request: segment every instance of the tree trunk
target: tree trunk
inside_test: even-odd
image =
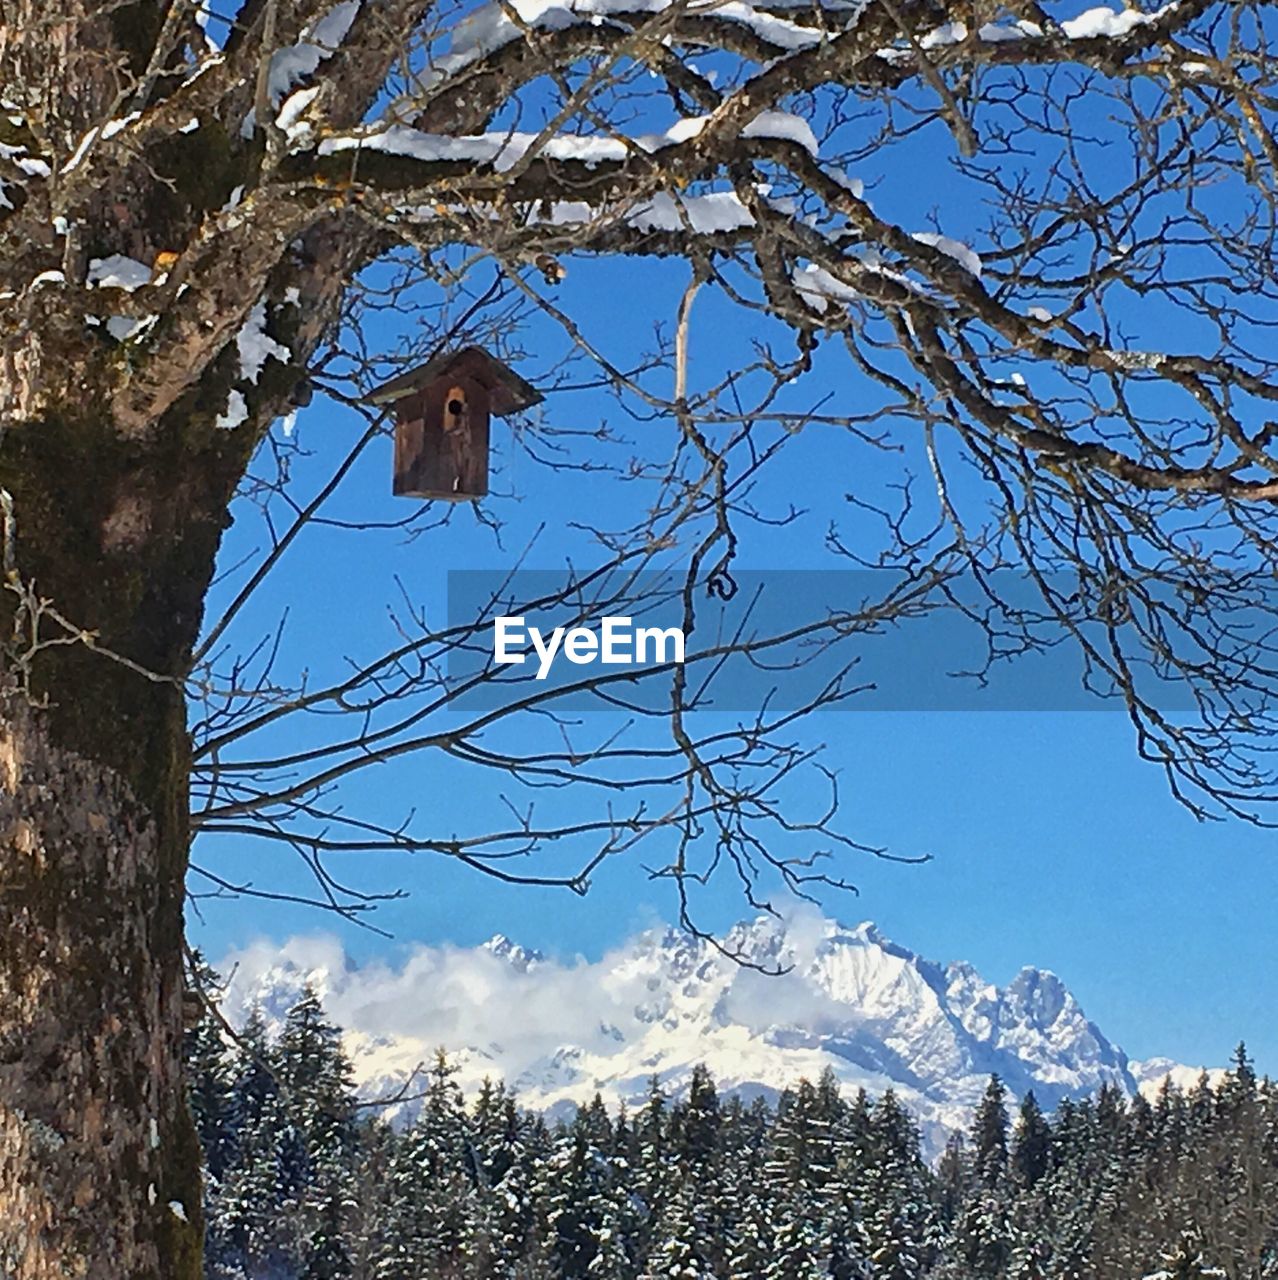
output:
[[[5,1280],[195,1280],[201,1273],[201,1192],[197,1140],[186,1102],[181,1060],[184,880],[189,834],[187,799],[189,753],[182,681],[238,465],[226,432],[201,446],[166,428],[148,441],[127,441],[85,423],[45,422],[9,431],[0,445],[0,480],[13,497],[16,553],[0,613],[0,642],[7,644],[0,697],[0,1276]],[[96,632],[96,637],[32,650],[32,615],[41,609],[47,600],[67,622]],[[62,624],[46,614],[37,638],[72,640]]]

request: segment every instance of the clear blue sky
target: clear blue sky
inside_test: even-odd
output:
[[[1245,1037],[1261,1069],[1278,1073],[1278,967],[1270,917],[1278,886],[1274,835],[1236,823],[1199,823],[1170,799],[1160,774],[1137,760],[1130,725],[1120,712],[938,712],[826,714],[812,729],[841,778],[846,827],[861,840],[933,860],[917,868],[853,857],[844,866],[861,895],[826,895],[824,905],[843,920],[873,919],[893,939],[933,959],[969,959],[991,980],[1004,983],[1025,963],[1057,971],[1103,1030],[1136,1058],[1162,1054],[1191,1064],[1224,1062],[1236,1040]],[[565,529],[570,517],[597,515],[624,499],[612,480],[560,478],[507,449],[506,427],[497,425],[495,442],[507,460],[498,485],[514,495],[492,497],[484,508],[505,524],[501,546],[462,509],[449,528],[408,543],[399,534],[320,531],[302,538],[235,632],[247,648],[288,608],[285,660],[321,675],[339,669],[345,655],[377,653],[398,576],[417,599],[440,600],[447,568],[498,568],[515,562],[537,526],[546,525],[534,563],[553,565],[580,543]],[[411,941],[477,943],[498,931],[550,952],[595,955],[630,931],[673,916],[674,898],[636,865],[611,865],[584,900],[563,892],[503,887],[439,860],[386,857],[333,868],[362,887],[405,887],[411,896],[381,908],[376,921],[394,941],[339,925],[354,957],[386,954]],[[747,540],[738,563],[744,568],[805,568],[820,563],[820,541],[846,490],[880,487],[897,461],[872,458],[834,433],[810,428],[773,470],[762,498],[781,507],[793,499],[812,513],[786,533]],[[555,300],[621,361],[647,346],[654,321],[669,320],[684,273],[675,263],[570,264]],[[304,908],[249,901],[205,903],[192,937],[210,956],[250,940],[335,927],[334,919]],[[493,798],[460,794],[423,764],[366,778],[349,791],[349,800],[387,813],[408,796],[446,830],[459,808]],[[750,359],[756,327],[709,290],[697,301],[692,373],[704,382]],[[301,416],[298,439],[313,455],[297,467],[303,493],[342,455],[360,428],[353,416],[321,399]],[[389,444],[383,441],[352,474],[332,510],[353,519],[392,520],[409,509],[391,496]],[[281,888],[302,884],[285,854],[221,838],[196,853],[227,876]],[[603,392],[574,392],[550,398],[545,421],[588,430],[605,418],[633,436],[674,431],[668,424],[627,422]],[[831,412],[857,405],[865,390],[830,351],[803,402],[829,392]],[[747,910],[727,879],[702,901],[702,924],[725,927]],[[564,344],[547,326],[533,325],[523,340],[531,378],[549,367]],[[979,244],[980,208],[959,203],[949,210],[946,231]],[[247,508],[224,548],[228,566],[261,542]],[[909,173],[884,173],[876,197],[887,211],[917,185]],[[392,348],[400,336],[389,318],[366,335],[372,347]]]

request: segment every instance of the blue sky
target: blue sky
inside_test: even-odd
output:
[[[1172,801],[1160,774],[1137,760],[1131,727],[1121,712],[857,712],[821,715],[807,729],[841,779],[844,826],[860,840],[932,861],[913,867],[850,855],[843,869],[861,893],[824,895],[823,906],[848,923],[872,918],[891,938],[933,959],[967,959],[998,983],[1027,963],[1058,972],[1102,1029],[1137,1058],[1162,1054],[1191,1064],[1224,1062],[1237,1039],[1245,1038],[1261,1068],[1278,1073],[1278,976],[1270,915],[1278,890],[1273,834],[1238,823],[1201,823]],[[231,633],[236,646],[248,649],[288,609],[283,664],[318,679],[341,669],[347,655],[370,655],[392,634],[386,612],[401,590],[438,610],[448,569],[509,567],[536,538],[532,563],[551,568],[571,554],[586,564],[590,543],[568,527],[639,500],[615,479],[554,474],[511,447],[508,427],[497,423],[498,490],[483,509],[503,524],[500,541],[462,508],[445,528],[408,541],[401,533],[316,529],[302,538]],[[389,954],[412,941],[475,944],[498,932],[552,953],[594,956],[635,929],[674,917],[674,896],[635,862],[609,864],[583,900],[563,891],[505,887],[438,859],[385,856],[334,863],[340,875],[365,888],[407,889],[408,898],[381,906],[375,921],[392,940],[342,925],[341,936],[356,959]],[[760,499],[780,511],[793,502],[809,513],[784,531],[760,531],[742,539],[741,568],[800,569],[823,565],[822,538],[831,519],[848,520],[847,491],[882,496],[903,459],[862,448],[833,429],[808,428],[770,469]],[[649,345],[654,322],[669,322],[687,270],[673,262],[585,264],[574,260],[554,299],[623,365]],[[386,814],[409,801],[445,831],[493,795],[467,792],[427,760],[367,775],[342,794],[350,804]],[[302,907],[243,899],[202,903],[191,936],[210,956],[254,940],[334,928],[333,918]],[[753,358],[752,340],[777,336],[710,288],[697,299],[690,376],[702,385]],[[538,421],[585,432],[606,420],[635,441],[614,454],[664,449],[674,433],[668,422],[628,420],[611,397],[596,389],[551,395]],[[294,463],[300,493],[309,493],[361,430],[354,416],[320,397],[299,419],[297,440],[309,454]],[[363,459],[334,498],[331,513],[356,521],[393,521],[412,509],[390,495],[390,442],[382,440]],[[301,885],[297,869],[277,850],[226,837],[198,843],[195,856],[231,879],[283,890]],[[796,408],[829,397],[828,412],[859,411],[871,396],[835,350],[824,350],[811,384],[793,390]],[[924,228],[941,185],[923,190],[913,169],[899,165],[868,176],[883,208]],[[522,336],[525,376],[546,375],[565,346],[551,326],[534,321]],[[748,912],[737,890],[726,878],[698,899],[702,926],[721,929]],[[228,569],[262,543],[254,513],[244,505],[222,553]],[[979,245],[980,200],[950,200],[944,230]],[[393,350],[406,333],[394,317],[382,317],[365,336],[373,349]],[[934,165],[951,142],[933,132],[917,145]],[[237,585],[233,574],[213,593],[216,607]],[[567,445],[586,454],[596,445],[578,438]]]
[[[1270,1016],[1278,991],[1269,916],[1278,886],[1272,835],[1237,823],[1199,823],[1170,799],[1159,773],[1136,760],[1130,726],[1121,712],[828,712],[811,726],[812,738],[828,744],[826,762],[840,772],[847,829],[865,842],[933,860],[914,867],[851,856],[844,866],[861,893],[824,895],[827,911],[848,922],[871,918],[892,938],[933,959],[970,959],[990,980],[1005,981],[1024,963],[1054,969],[1069,983],[1092,1018],[1134,1056],[1166,1055],[1191,1063],[1222,1061],[1238,1038],[1246,1038],[1261,1066],[1278,1070],[1278,1033]],[[320,533],[299,543],[238,630],[241,641],[265,632],[286,604],[290,611],[286,650],[318,673],[377,643],[396,573],[426,593],[440,590],[448,566],[492,567],[511,562],[521,544],[513,532],[541,522],[539,490],[558,495],[536,466],[523,465],[518,496],[489,501],[511,523],[505,552],[461,510],[453,527],[410,543],[393,534]],[[594,955],[635,929],[674,917],[673,895],[634,864],[610,865],[583,900],[563,891],[505,887],[438,860],[386,855],[337,865],[342,874],[369,888],[405,888],[408,898],[379,908],[375,923],[395,936],[389,941],[348,925],[339,930],[355,958],[392,953],[412,941],[474,944],[500,931],[550,953]],[[204,903],[192,937],[212,956],[253,939],[333,928],[333,919],[308,908],[244,900]],[[286,854],[222,837],[197,847],[197,855],[231,878],[284,889],[303,883]],[[336,509],[385,520],[402,510],[389,493],[389,443],[380,443]],[[320,402],[303,415],[298,431],[317,468],[338,455],[357,427],[348,414]],[[700,898],[701,923],[719,929],[747,913],[738,891],[726,880]],[[806,566],[802,530],[793,530],[782,553],[771,543],[753,564]],[[398,797],[402,775],[362,782],[358,797],[377,805]],[[456,796],[432,796],[430,771],[408,774],[446,821]],[[228,564],[254,535],[247,515],[226,548]],[[610,404],[546,410],[584,420]],[[831,443],[814,438],[810,450],[820,457]]]

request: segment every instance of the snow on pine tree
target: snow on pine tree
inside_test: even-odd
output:
[[[800,1188],[779,1192],[772,1202],[771,1219],[771,1253],[760,1275],[760,1280],[822,1280],[829,1275],[830,1244],[819,1209],[809,1203]]]
[[[692,1180],[682,1180],[670,1195],[650,1237],[650,1243],[640,1280],[715,1280],[709,1255],[715,1245],[698,1209],[698,1189]]]
[[[650,1077],[645,1104],[636,1112],[631,1139],[633,1150],[633,1187],[642,1207],[644,1223],[638,1246],[642,1255],[646,1256],[656,1237],[660,1220],[677,1183],[678,1168],[670,1148],[668,1101],[658,1076]]]
[[[1176,1246],[1164,1256],[1157,1269],[1145,1274],[1141,1280],[1226,1280],[1229,1274],[1225,1269],[1208,1264],[1205,1260],[1201,1246],[1194,1233],[1186,1232],[1181,1237]]]
[[[232,1106],[233,1069],[229,1041],[221,1021],[208,1006],[201,1003],[197,1018],[185,1033],[183,1051],[187,1067],[191,1106],[202,1153],[206,1179],[216,1186],[235,1157],[234,1120]],[[219,979],[196,952],[192,958],[194,981],[200,991],[209,993],[208,999],[216,1000]]]
[[[876,1280],[921,1280],[929,1272],[937,1244],[937,1229],[931,1191],[931,1179],[921,1157],[916,1125],[890,1089],[875,1105],[871,1120],[872,1157],[858,1186],[861,1217],[860,1245],[870,1264],[869,1273]]]
[[[463,1270],[475,1187],[468,1118],[462,1093],[455,1080],[456,1070],[441,1049],[436,1056],[428,1076],[422,1108],[416,1120],[396,1146],[388,1179],[387,1202],[381,1234],[381,1253],[376,1262],[376,1280],[415,1280],[423,1274],[446,1280],[457,1280]]]
[[[973,1280],[992,1280],[1002,1274],[1011,1249],[1009,1213],[1008,1136],[1009,1124],[1005,1102],[1006,1090],[997,1075],[992,1075],[973,1119],[970,1136],[972,1177],[972,1190],[951,1228],[951,1238],[957,1255],[963,1259]]]
[[[727,1237],[725,1253],[727,1274],[733,1276],[762,1276],[773,1258],[773,1230],[771,1213],[757,1183],[746,1182],[736,1186],[740,1205]]]
[[[299,1199],[300,1262],[297,1280],[344,1280],[350,1269],[347,1240],[354,1204],[351,1178],[356,1139],[351,1069],[341,1045],[340,1030],[328,1021],[316,991],[308,984],[287,1012],[283,1027],[270,1055],[286,1113],[301,1139],[306,1151],[306,1168]]]
[[[770,1117],[759,1099],[748,1109],[734,1096],[725,1106],[722,1134],[724,1147],[720,1213],[724,1234],[722,1245],[727,1275],[760,1274],[771,1258],[773,1244],[770,1199],[772,1188],[766,1176],[765,1153],[769,1143]]]
[[[614,1193],[611,1162],[590,1140],[588,1124],[575,1123],[563,1134],[542,1170],[543,1190],[547,1220],[551,1233],[551,1250],[560,1274],[573,1280],[580,1280],[587,1275],[598,1246],[598,1238],[606,1220],[616,1218],[610,1209]]]
[[[588,1280],[634,1280],[636,1269],[627,1247],[624,1218],[609,1204],[599,1218],[596,1234],[594,1254],[587,1269]]]
[[[1031,1190],[1049,1170],[1052,1158],[1051,1130],[1031,1088],[1022,1098],[1014,1131],[1011,1155],[1011,1165],[1018,1184]]]
[[[252,1280],[259,1275],[294,1275],[301,1264],[303,1232],[300,1209],[308,1171],[308,1159],[304,1139],[291,1120],[290,1109],[282,1095],[271,1058],[271,1048],[260,1012],[255,1009],[242,1029],[233,1056],[234,1074],[230,1100],[235,1129],[235,1161],[226,1171],[213,1199],[217,1229],[207,1236],[209,1274],[216,1280]]]

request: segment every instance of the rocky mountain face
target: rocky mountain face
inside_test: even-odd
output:
[[[485,1076],[505,1079],[524,1105],[558,1113],[601,1092],[608,1102],[639,1103],[654,1075],[677,1094],[697,1062],[706,1062],[723,1091],[772,1096],[798,1079],[831,1068],[846,1088],[881,1093],[890,1087],[917,1113],[928,1149],[937,1152],[951,1129],[965,1125],[990,1073],[997,1072],[1016,1096],[1032,1088],[1045,1109],[1110,1083],[1127,1092],[1154,1087],[1177,1064],[1133,1063],[1088,1018],[1058,976],[1026,967],[1005,988],[989,983],[968,963],[933,963],[888,940],[869,922],[852,928],[813,914],[783,920],[763,917],[739,925],[719,941],[735,962],[709,943],[674,930],[644,932],[594,962],[560,963],[498,936],[481,948],[418,948],[400,969],[352,967],[335,944],[239,956],[226,1001],[233,1019],[255,1004],[277,1020],[307,981],[319,990],[334,1021],[344,1027],[357,1078],[366,1096],[389,1096],[441,1046],[458,1065],[462,1085],[471,1089]]]

